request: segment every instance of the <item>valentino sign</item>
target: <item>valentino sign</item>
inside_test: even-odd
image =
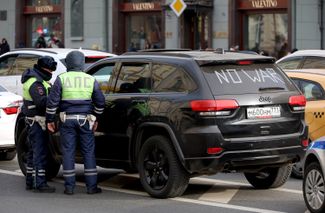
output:
[[[35,9],[36,12],[40,13],[53,12],[54,9],[53,6],[47,5],[49,6],[36,6]]]
[[[250,0],[251,3],[253,8],[268,8],[277,7],[278,5],[278,4],[277,0]]]
[[[134,3],[132,4],[133,10],[139,10],[137,11],[144,10],[153,10],[155,7],[154,3]]]

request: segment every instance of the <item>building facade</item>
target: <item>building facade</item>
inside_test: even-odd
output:
[[[173,0],[105,0],[88,1],[84,0],[24,0],[20,1],[0,0],[2,6],[0,10],[0,38],[6,37],[11,47],[34,47],[38,38],[43,35],[48,42],[52,35],[61,41],[66,47],[99,49],[119,54],[124,52],[152,48],[185,48],[196,49],[237,47],[242,50],[263,51],[275,57],[281,57],[281,48],[289,51],[294,48],[303,49],[324,49],[324,0],[199,0],[184,0],[186,7],[182,14],[178,17],[170,7]]]

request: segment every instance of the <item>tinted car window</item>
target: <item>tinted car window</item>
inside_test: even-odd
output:
[[[96,67],[96,70],[92,70],[88,73],[90,74],[97,80],[100,86],[101,91],[105,94],[109,93],[111,89],[110,87],[109,89],[109,80],[114,68],[115,64],[113,63],[109,64],[106,64],[99,67]]]
[[[13,66],[17,56],[18,56],[16,53],[15,55],[11,55],[4,57],[3,56],[0,60],[0,76],[10,75],[9,74],[9,72],[14,69]]]
[[[201,68],[206,78],[208,83],[212,90],[215,95],[232,94],[237,94],[258,93],[273,90],[276,92],[282,91],[295,90],[295,86],[284,73],[273,64],[254,64],[252,65],[234,65],[212,66],[205,66]]]
[[[306,57],[302,66],[302,68],[325,68],[325,57]]]
[[[31,68],[36,64],[38,59],[41,56],[36,55],[26,54],[20,54],[16,59],[13,65],[13,69],[9,71],[8,72],[9,75],[21,75],[27,68]]]
[[[299,85],[300,89],[306,98],[308,100],[306,101],[324,100],[325,96],[323,88],[317,82],[301,79],[293,79],[296,81],[294,81],[295,83],[299,81]]]
[[[278,63],[276,64],[279,66],[283,69],[295,69],[299,68],[299,65],[303,59],[303,57],[291,57],[293,58],[289,58],[285,59]]]
[[[153,67],[152,72],[153,82],[154,80],[153,88],[154,92],[187,92],[192,91],[196,89],[196,85],[194,82],[186,72],[181,68],[170,65],[158,64],[154,64]]]
[[[117,79],[115,91],[119,93],[146,93],[151,91],[152,85],[152,81],[150,71],[150,64],[148,63],[123,63],[120,68],[120,72]]]

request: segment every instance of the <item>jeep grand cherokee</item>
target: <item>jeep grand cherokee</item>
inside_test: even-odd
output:
[[[186,190],[190,177],[226,171],[234,171],[243,172],[248,181],[256,188],[265,188],[278,187],[284,184],[290,175],[292,164],[302,159],[307,142],[307,128],[303,119],[306,100],[293,83],[274,63],[274,58],[257,55],[229,52],[177,51],[166,51],[128,53],[112,58],[100,60],[86,71],[97,79],[106,98],[106,107],[96,132],[96,156],[98,165],[107,168],[119,168],[128,171],[138,171],[143,188],[153,197],[163,198],[179,196]],[[16,142],[18,149],[18,158],[22,171],[25,172],[26,133],[23,120],[18,118],[16,128]],[[51,137],[52,160],[48,170],[49,176],[55,176],[59,170],[61,156],[58,132]],[[77,162],[82,162],[80,151],[76,153]]]

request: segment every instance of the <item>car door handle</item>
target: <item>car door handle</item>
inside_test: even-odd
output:
[[[135,103],[146,103],[146,101],[144,100],[133,100],[130,102]]]

